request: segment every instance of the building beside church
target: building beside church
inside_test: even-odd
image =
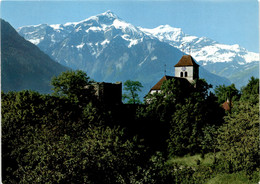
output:
[[[191,55],[184,55],[174,67],[175,67],[175,76],[168,76],[166,75],[164,76],[150,89],[149,94],[157,93],[161,91],[161,87],[165,81],[173,79],[180,80],[184,83],[188,83],[186,82],[192,83],[199,79],[199,66],[194,60]]]

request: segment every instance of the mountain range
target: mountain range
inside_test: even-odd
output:
[[[147,31],[128,23],[121,19],[111,11],[106,12],[89,18],[79,22],[74,22],[63,24],[49,25],[45,24],[30,26],[25,26],[18,29],[18,33],[26,39],[36,45],[53,59],[66,66],[76,69],[81,69],[87,72],[90,77],[97,81],[113,82],[120,81],[124,81],[129,79],[140,81],[144,86],[144,94],[165,74],[170,75],[174,75],[174,66],[185,53],[176,47],[166,42],[159,39]],[[205,79],[210,83],[214,85],[226,84],[230,84],[230,81],[224,77],[213,74],[201,67],[200,70],[200,77]]]
[[[52,60],[48,55],[44,53],[36,46],[19,35],[13,27],[7,22],[1,19],[1,90],[5,92],[12,91],[18,91],[26,89],[33,90],[43,93],[51,93],[51,88],[50,83],[51,79],[54,75],[58,75],[62,72],[68,70],[68,68]]]
[[[258,58],[256,53],[249,52],[237,45],[225,45],[204,37],[201,38],[184,34],[180,28],[173,28],[167,25],[158,27],[154,29],[147,29],[135,26],[121,19],[111,11],[106,12],[78,22],[51,25],[45,24],[21,27],[17,30],[19,34],[32,43],[36,45],[53,59],[63,65],[76,69],[80,69],[86,71],[91,78],[97,81],[113,82],[129,80],[139,80],[144,86],[144,94],[164,75],[174,75],[174,66],[185,53],[191,54],[196,61],[200,64],[200,78],[205,78],[207,82],[216,85],[224,84],[228,85],[235,81],[238,88],[245,84],[250,77],[258,74]]]

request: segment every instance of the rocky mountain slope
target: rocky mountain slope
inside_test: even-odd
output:
[[[7,22],[1,19],[1,88],[4,92],[11,91],[19,91],[25,89],[29,89],[38,91],[42,93],[47,93],[51,92],[50,79],[55,75],[59,75],[63,71],[67,70],[69,69],[54,61],[46,54],[41,51],[38,47],[26,40],[18,34],[14,28]]]

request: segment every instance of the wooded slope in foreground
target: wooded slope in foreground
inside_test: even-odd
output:
[[[147,183],[151,184],[160,183],[215,183],[233,180],[242,183],[255,183],[259,181],[258,131],[259,109],[259,80],[254,78],[240,91],[236,89],[234,85],[217,87],[214,94],[209,92],[210,86],[203,80],[197,81],[196,88],[184,85],[173,79],[164,83],[161,93],[149,97],[149,104],[133,105],[107,106],[98,102],[91,89],[85,89],[84,85],[92,83],[83,71],[69,71],[52,80],[54,92],[50,96],[31,91],[26,91],[2,93],[2,159],[3,183]],[[221,106],[228,97],[232,104],[230,112],[225,112]],[[184,159],[191,159],[190,165]]]

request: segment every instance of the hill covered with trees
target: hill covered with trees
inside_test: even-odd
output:
[[[36,46],[19,35],[11,25],[7,22],[1,19],[1,83],[1,87],[3,91],[19,91],[25,89],[38,91],[42,93],[51,93],[51,87],[49,84],[53,76],[58,75],[62,72],[68,70],[68,68],[63,66],[56,62],[52,60],[49,56],[45,54]]]
[[[81,71],[68,71],[52,79],[53,93],[47,95],[32,91],[26,91],[2,93],[2,141],[3,183],[147,183],[151,184],[172,183],[217,183],[216,181],[231,179],[239,183],[255,183],[259,181],[258,133],[259,79],[252,78],[241,91],[234,90],[235,86],[218,86],[213,93],[208,90],[212,87],[204,80],[197,81],[196,87],[184,85],[178,80],[170,80],[165,82],[162,87],[162,92],[147,96],[145,104],[113,105],[106,106],[98,101],[94,93],[94,89],[83,87],[92,83],[87,74]],[[222,108],[223,100],[227,97],[232,98],[231,111],[226,111]]]

